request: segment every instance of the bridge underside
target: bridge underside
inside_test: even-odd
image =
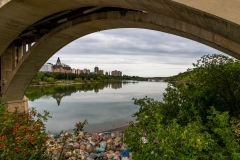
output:
[[[42,1],[26,0],[19,1],[17,0],[4,0],[0,6],[0,29],[1,81],[1,91],[5,101],[22,100],[25,92],[32,79],[46,61],[59,50],[71,42],[85,35],[102,30],[118,28],[144,28],[169,33],[190,39],[204,44],[226,53],[236,58],[240,59],[240,16],[240,9],[240,3],[236,0],[223,1],[213,0],[210,2],[206,0],[199,1],[193,0],[190,2],[186,0],[177,0],[173,1],[165,0],[150,0],[146,1],[136,0],[126,1],[112,0],[102,0],[101,2],[97,0],[88,1],[84,0],[77,0],[73,1],[67,0],[59,0],[57,3],[53,0],[40,0]]]

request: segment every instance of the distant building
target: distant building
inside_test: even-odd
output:
[[[81,70],[79,69],[77,69],[76,74],[80,74],[81,72]]]
[[[76,69],[74,67],[72,70],[72,73],[76,74]]]
[[[107,71],[105,74],[107,77],[109,75]]]
[[[94,73],[98,73],[99,69],[97,66],[94,68]]]
[[[116,71],[112,71],[111,75],[114,76],[122,76],[122,72],[120,71],[114,70]]]
[[[44,64],[40,70],[42,72],[52,72],[52,66],[54,66],[50,63],[45,63],[47,64]]]
[[[88,68],[87,70],[87,74],[90,74],[90,70]]]
[[[71,67],[63,63],[61,63],[59,56],[56,63],[56,64],[52,66],[52,72],[56,72],[67,73],[72,73],[72,71]]]
[[[89,69],[84,68],[82,71],[82,73],[87,74],[87,70]]]
[[[99,74],[104,74],[104,71],[103,70],[99,70],[98,73]]]

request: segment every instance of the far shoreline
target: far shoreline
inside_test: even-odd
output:
[[[67,81],[60,83],[62,82],[58,83],[53,83],[43,82],[39,84],[31,84],[28,86],[51,86],[55,85],[62,86],[69,85],[73,85],[78,84],[76,85],[83,84],[90,84],[105,83],[119,82],[126,81],[128,80],[113,80],[101,82],[93,82],[89,81],[85,82],[75,82],[71,80],[68,81]]]

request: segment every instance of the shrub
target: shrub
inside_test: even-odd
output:
[[[125,133],[125,141],[129,146],[133,153],[133,159],[142,159],[146,160],[157,159],[230,159],[240,159],[240,145],[239,141],[240,131],[240,92],[239,88],[240,84],[239,80],[240,76],[240,62],[234,59],[220,55],[208,55],[203,57],[194,64],[194,69],[189,70],[174,77],[173,80],[179,83],[171,83],[167,86],[162,103],[146,97],[142,99],[135,99],[134,104],[139,105],[141,109],[133,115],[138,120],[137,124],[131,123]]]
[[[45,143],[48,137],[45,131],[45,127],[43,121],[46,122],[49,117],[49,112],[44,111],[44,115],[37,114],[35,108],[31,108],[28,112],[20,114],[17,112],[18,108],[17,106],[14,113],[8,111],[4,105],[0,105],[0,159],[12,160],[17,159],[22,159],[20,160],[29,159],[47,159],[47,157],[44,157],[44,152],[46,148]]]

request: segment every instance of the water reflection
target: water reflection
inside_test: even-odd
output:
[[[93,91],[96,93],[97,93],[105,88],[120,89],[122,88],[122,85],[126,85],[132,83],[139,83],[138,82],[131,82],[126,82],[118,83],[120,82],[112,83],[101,83],[83,84],[63,85],[59,86],[55,85],[41,86],[30,86],[26,92],[25,94],[31,102],[41,98],[45,96],[54,98],[59,106],[61,102],[62,99],[67,96],[71,96],[72,93],[83,92]]]
[[[76,85],[54,86],[33,86],[29,87],[25,95],[29,98],[29,107],[35,107],[39,113],[43,113],[43,110],[48,110],[53,118],[48,120],[46,125],[47,129],[55,133],[63,130],[67,130],[71,131],[75,123],[86,119],[89,121],[89,125],[85,127],[85,131],[96,132],[110,129],[127,125],[127,122],[134,120],[134,118],[130,116],[137,111],[140,107],[133,104],[132,98],[142,98],[147,95],[149,97],[158,100],[162,100],[162,94],[167,85],[166,83],[160,82],[141,82],[137,83],[133,82],[125,82],[121,83],[110,83],[106,84],[98,83],[94,84]]]

